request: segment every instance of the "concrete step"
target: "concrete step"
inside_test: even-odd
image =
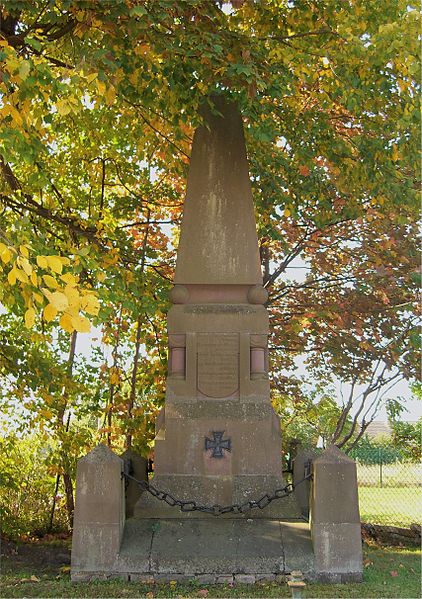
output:
[[[146,519],[130,518],[126,523],[121,548],[114,570],[115,575],[121,575],[128,579],[181,580],[198,579],[204,582],[226,582],[230,580],[239,581],[272,580],[294,570],[300,570],[311,577],[313,572],[313,552],[308,523],[299,520],[253,519],[212,519],[208,518],[191,520],[183,519]]]

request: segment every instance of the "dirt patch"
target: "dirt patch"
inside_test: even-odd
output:
[[[377,525],[364,523],[362,526],[362,536],[364,540],[370,539],[380,545],[399,546],[420,546],[421,540],[421,526],[417,524],[412,524],[409,528],[405,528],[390,526]]]
[[[2,539],[1,546],[2,570],[4,574],[20,571],[33,571],[49,573],[59,572],[65,566],[70,565],[70,538],[54,538],[26,541],[11,541],[6,539]]]

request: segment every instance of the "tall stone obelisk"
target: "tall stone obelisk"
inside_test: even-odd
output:
[[[213,114],[208,106],[203,109],[204,124],[198,128],[194,136],[175,277],[171,296],[172,306],[168,314],[169,364],[165,407],[157,420],[154,485],[184,500],[225,505],[258,498],[282,486],[281,445],[279,420],[270,403],[268,372],[268,315],[264,304],[268,296],[263,287],[253,205],[241,116],[235,104],[217,95],[212,99],[219,114]],[[180,509],[164,506],[144,493],[134,510],[137,517],[181,517]],[[293,496],[274,503],[263,512],[256,510],[253,516],[294,517],[298,514]]]

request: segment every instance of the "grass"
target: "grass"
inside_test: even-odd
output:
[[[406,527],[413,523],[420,523],[422,520],[422,489],[413,487],[398,487],[394,488],[386,487],[381,488],[377,487],[359,487],[359,500],[361,521],[376,524],[386,524]]]
[[[240,597],[291,597],[290,592],[286,584],[227,585],[169,584],[153,584],[149,585],[119,581],[71,584],[68,571],[39,560],[37,567],[31,566],[31,551],[27,551],[25,559],[16,560],[13,555],[3,559],[3,572],[0,597],[44,597],[48,598],[69,597],[128,597],[172,597],[181,599],[191,597],[225,598]],[[364,582],[360,584],[332,585],[308,584],[305,591],[305,598],[332,597],[330,598],[400,598],[415,599],[420,597],[420,553],[417,549],[403,548],[381,548],[374,545],[364,545]],[[38,580],[30,581],[31,576],[35,576]]]
[[[382,477],[383,486],[390,487],[420,487],[422,483],[422,465],[415,463],[406,463],[396,462],[389,464],[365,464],[357,461],[357,474],[359,486],[379,486]]]

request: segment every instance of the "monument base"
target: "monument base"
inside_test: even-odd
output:
[[[312,545],[308,523],[301,521],[284,521],[276,519],[197,519],[193,520],[179,519],[144,519],[132,518],[126,521],[121,548],[113,566],[105,571],[83,571],[72,570],[72,582],[118,577],[133,581],[155,581],[160,582],[196,580],[204,584],[236,582],[241,583],[253,583],[261,581],[284,581],[284,576],[295,570],[300,570],[310,579],[314,579]]]

